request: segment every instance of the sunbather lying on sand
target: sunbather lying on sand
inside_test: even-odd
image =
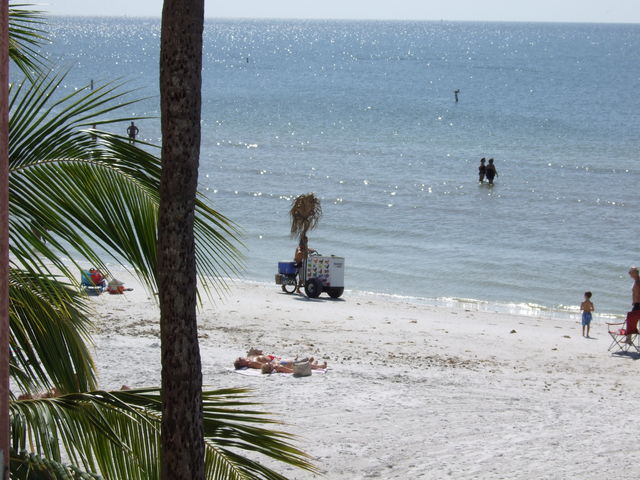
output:
[[[281,373],[294,373],[294,367],[293,369],[294,360],[281,360],[277,362],[264,363],[261,368],[261,372],[264,374],[269,374],[274,372]],[[312,370],[323,370],[327,368],[327,361],[323,362],[323,364],[319,364],[313,357],[309,357],[311,358],[296,361],[299,363],[303,361],[308,361],[309,365]]]
[[[234,363],[235,369],[250,368],[259,369],[266,374],[274,372],[283,373],[293,373],[293,365],[296,360],[284,359],[270,355],[264,355],[261,350],[252,349],[247,353],[247,357],[239,357]],[[327,368],[327,363],[320,364],[312,357],[304,360],[309,362],[311,369],[316,370]]]

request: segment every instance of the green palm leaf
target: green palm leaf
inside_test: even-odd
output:
[[[65,453],[73,464],[88,472],[99,473],[106,478],[119,478],[131,480],[158,478],[159,466],[161,396],[158,388],[107,392],[100,391],[83,394],[73,394],[52,398],[16,401],[11,404],[12,422],[12,447],[14,451],[32,451],[58,463]],[[203,392],[204,408],[204,426],[206,441],[207,478],[212,480],[221,478],[238,479],[252,478],[280,480],[285,478],[274,471],[238,454],[237,449],[251,450],[289,464],[315,472],[306,455],[289,443],[291,435],[258,426],[277,423],[263,413],[246,409],[253,404],[246,401],[246,389],[226,389]]]
[[[14,377],[22,392],[30,392],[48,390],[54,387],[63,392],[70,392],[92,390],[96,388],[95,367],[87,347],[90,342],[88,329],[89,323],[85,304],[78,292],[58,280],[13,268],[10,272],[9,284],[11,295],[10,321],[11,325],[10,341],[13,367],[23,374]]]
[[[106,478],[132,480],[158,478],[161,399],[158,389],[110,392],[96,391],[95,368],[88,351],[90,322],[85,299],[77,290],[77,258],[105,269],[105,256],[132,267],[148,290],[156,290],[156,241],[160,164],[153,146],[140,143],[131,146],[126,138],[105,131],[109,125],[130,120],[127,116],[118,119],[117,110],[132,104],[121,84],[111,84],[61,94],[64,75],[38,73],[43,61],[36,49],[44,39],[39,13],[20,9],[21,5],[12,5],[12,58],[30,80],[11,86],[10,111],[10,249],[12,264],[10,281],[11,349],[10,366],[14,384],[23,395],[11,401],[12,441],[12,479],[90,479],[98,472]],[[315,472],[306,455],[291,445],[292,435],[266,428],[277,423],[250,407],[245,389],[203,392],[207,479],[285,478],[254,460],[257,454]],[[222,278],[239,274],[238,228],[198,197],[195,224],[198,272],[204,292],[225,287]],[[54,398],[34,398],[39,390],[65,394]],[[252,460],[244,457],[242,451],[253,452]]]
[[[66,465],[25,451],[18,453],[11,449],[10,456],[11,468],[11,478],[15,480],[100,480],[100,476],[84,472],[72,465]]]
[[[23,7],[31,7],[31,4],[19,4],[11,3],[9,10],[9,55],[12,60],[28,78],[33,78],[33,73],[39,71],[45,64],[45,60],[37,49],[47,40],[45,31],[39,27],[45,24],[43,12],[36,11]]]
[[[28,247],[35,238],[25,238],[25,242],[13,241],[12,252],[20,264],[42,271],[41,256],[58,269],[69,274],[61,258],[83,257],[104,269],[102,259],[105,253],[120,262],[131,264],[149,289],[155,290],[157,212],[160,171],[159,160],[148,152],[130,144],[122,137],[92,129],[82,130],[89,124],[106,124],[123,120],[107,120],[104,116],[129,103],[122,100],[126,93],[119,93],[116,86],[106,85],[90,91],[79,90],[57,100],[54,95],[65,76],[45,76],[35,82],[16,86],[12,89],[10,131],[10,209],[13,240],[16,236],[27,237],[29,229],[35,225],[46,242],[35,242],[39,256],[32,256]],[[238,242],[238,231],[230,221],[200,200],[197,206],[196,235],[198,243],[198,266],[205,290],[211,287],[225,287],[220,278],[239,273],[240,254],[234,244]]]

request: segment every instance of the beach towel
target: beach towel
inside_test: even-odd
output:
[[[275,372],[270,374],[263,374],[259,369],[251,368],[243,368],[241,369],[228,369],[233,372],[241,375],[257,377],[268,377],[272,375],[288,376],[292,377],[295,375],[292,373],[279,373]],[[312,375],[317,374],[325,374],[328,369],[318,369],[312,371]]]

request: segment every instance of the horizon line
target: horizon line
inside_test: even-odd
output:
[[[205,20],[257,21],[318,21],[349,22],[398,22],[451,23],[524,23],[547,24],[575,24],[596,25],[600,24],[605,25],[639,25],[640,21],[592,21],[570,20],[495,20],[433,19],[379,18],[331,18],[309,17],[307,18],[299,17],[218,17],[205,16]],[[160,20],[162,16],[148,15],[113,15],[91,14],[57,14],[44,12],[47,16],[56,17],[97,18],[108,18],[147,19]]]

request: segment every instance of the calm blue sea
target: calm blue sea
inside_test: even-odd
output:
[[[639,240],[640,122],[640,25],[408,22],[208,20],[205,29],[200,185],[218,209],[243,228],[247,262],[246,278],[272,283],[277,261],[292,258],[296,242],[288,237],[290,201],[300,193],[314,192],[322,199],[324,215],[309,244],[322,253],[346,257],[346,289],[416,297],[432,303],[456,303],[536,315],[575,311],[585,290],[592,290],[597,311],[620,315],[629,309],[631,286],[627,267],[640,262]],[[65,89],[119,79],[146,100],[130,108],[130,113],[143,118],[137,122],[144,140],[160,143],[158,83],[159,19],[53,18],[48,57],[70,69]],[[477,183],[477,166],[481,157],[494,158],[499,175],[493,188]],[[460,89],[459,102],[454,103],[454,89]]]

